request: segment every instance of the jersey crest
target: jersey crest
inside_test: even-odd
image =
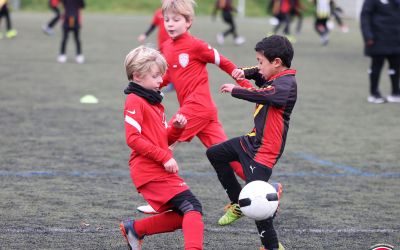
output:
[[[179,64],[184,68],[188,65],[189,61],[189,55],[186,53],[183,53],[179,54]]]

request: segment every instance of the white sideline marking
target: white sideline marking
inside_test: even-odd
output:
[[[118,228],[112,229],[103,229],[87,228],[83,229],[77,228],[44,228],[40,229],[34,228],[26,228],[14,229],[0,229],[0,233],[6,234],[7,233],[32,233],[37,234],[60,233],[102,233],[117,232],[120,230]],[[400,230],[392,229],[359,229],[355,228],[341,229],[320,229],[316,228],[312,229],[298,229],[282,228],[278,228],[277,231],[289,233],[307,233],[318,234],[341,233],[351,234],[358,233],[396,233],[400,232]],[[206,227],[205,231],[211,232],[232,233],[250,233],[248,234],[259,233],[254,229],[233,228],[221,227]]]

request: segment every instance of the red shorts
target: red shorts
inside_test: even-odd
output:
[[[184,142],[190,142],[196,135],[207,149],[208,148],[213,145],[226,141],[227,137],[223,129],[222,124],[218,121],[218,117],[216,115],[211,117],[203,117],[195,116],[184,113],[181,113],[187,118],[187,124],[185,129],[180,137],[177,141]],[[169,126],[172,126],[172,122],[174,118],[173,116],[169,122]]]
[[[144,198],[156,211],[161,212],[168,211],[172,206],[166,203],[170,200],[175,196],[180,193],[189,189],[189,187],[182,178],[176,175],[163,179],[159,180],[154,180],[138,188],[138,191],[142,194]]]

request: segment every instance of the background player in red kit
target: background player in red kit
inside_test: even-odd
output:
[[[169,37],[164,27],[164,20],[161,7],[160,9],[159,7],[154,13],[152,21],[150,25],[150,26],[146,32],[140,35],[139,34],[138,41],[142,44],[150,34],[157,28],[158,28],[158,33],[157,37],[158,47],[161,51],[161,47],[164,42],[169,39]]]
[[[59,20],[60,18],[60,9],[58,8],[59,2],[59,0],[49,0],[48,4],[50,9],[54,12],[54,17],[46,24],[42,26],[42,29],[45,34],[49,35],[53,35],[54,32],[53,29],[56,24]]]
[[[154,30],[154,29],[158,27],[158,34],[157,36],[158,48],[161,52],[161,47],[164,42],[169,39],[169,36],[166,31],[164,25],[164,20],[161,7],[155,11],[155,12],[150,26],[146,32],[140,35],[139,34],[138,41],[142,44],[146,39]],[[162,91],[165,92],[170,92],[174,90],[173,84],[171,83]]]
[[[192,24],[194,13],[195,0],[164,0],[162,6],[165,28],[171,39],[167,40],[162,46],[162,52],[166,59],[169,67],[164,78],[163,85],[173,82],[180,107],[177,113],[182,114],[187,118],[188,122],[185,130],[177,141],[180,142],[190,142],[196,135],[206,148],[227,140],[227,137],[221,124],[218,119],[217,108],[213,100],[210,92],[208,74],[206,67],[207,63],[213,63],[230,75],[236,66],[216,50],[203,41],[191,35],[188,31]],[[241,178],[244,178],[243,171],[238,161],[230,164]],[[248,87],[252,87],[251,83],[246,80],[238,81],[241,86]],[[141,206],[138,210],[144,212]]]
[[[162,96],[159,90],[163,75],[167,67],[167,63],[159,51],[144,46],[140,46],[132,51],[126,56],[125,65],[128,79],[130,83],[123,93],[127,94],[124,111],[125,122],[126,142],[132,150],[129,162],[132,181],[137,189],[151,206],[157,210],[160,214],[138,220],[129,219],[121,222],[120,229],[128,244],[128,249],[141,249],[141,241],[144,236],[173,231],[177,229],[183,230],[185,249],[203,249],[203,233],[204,227],[202,219],[202,205],[191,192],[185,182],[178,174],[179,168],[168,146],[178,139],[183,131],[187,121],[183,115],[177,113],[168,127],[162,103]]]

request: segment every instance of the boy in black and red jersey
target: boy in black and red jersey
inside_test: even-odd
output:
[[[232,161],[239,161],[243,168],[247,183],[257,180],[268,181],[272,173],[273,168],[282,154],[284,149],[291,114],[297,100],[297,86],[295,77],[296,71],[289,68],[293,57],[293,48],[288,39],[282,36],[274,35],[259,41],[255,47],[258,64],[257,69],[236,69],[231,75],[236,79],[248,78],[255,80],[259,88],[245,88],[230,84],[224,84],[220,89],[222,93],[230,93],[233,97],[256,103],[254,118],[254,127],[251,132],[246,135],[234,138],[227,141],[211,147],[207,151],[207,156],[217,173],[218,178],[226,191],[232,204],[237,210],[228,210],[221,219],[229,224],[240,218],[242,214],[238,202],[239,194],[242,188],[228,164]],[[263,248],[268,249],[284,249],[280,243],[273,225],[273,218],[260,221],[256,221],[257,228],[260,235]]]
[[[132,51],[126,56],[125,63],[127,76],[130,82],[124,92],[127,96],[124,111],[126,142],[132,151],[129,162],[131,177],[138,192],[142,194],[146,201],[161,214],[137,220],[129,219],[121,222],[120,229],[128,244],[129,249],[141,249],[141,241],[144,236],[174,231],[182,228],[184,239],[185,249],[203,249],[203,233],[204,227],[202,219],[202,207],[199,201],[191,192],[184,180],[178,175],[179,167],[173,156],[172,152],[169,146],[177,140],[184,130],[187,120],[182,114],[177,114],[171,122],[171,127],[167,123],[164,108],[161,103],[163,96],[159,90],[163,75],[167,67],[167,63],[159,51],[144,46],[140,46]]]
[[[81,20],[81,11],[85,6],[84,0],[61,0],[64,7],[63,20],[63,32],[61,44],[60,53],[56,60],[60,63],[64,63],[67,61],[66,48],[67,43],[70,30],[74,35],[76,47],[76,57],[75,59],[77,63],[81,64],[85,62],[85,58],[82,53],[82,49],[80,36]]]

